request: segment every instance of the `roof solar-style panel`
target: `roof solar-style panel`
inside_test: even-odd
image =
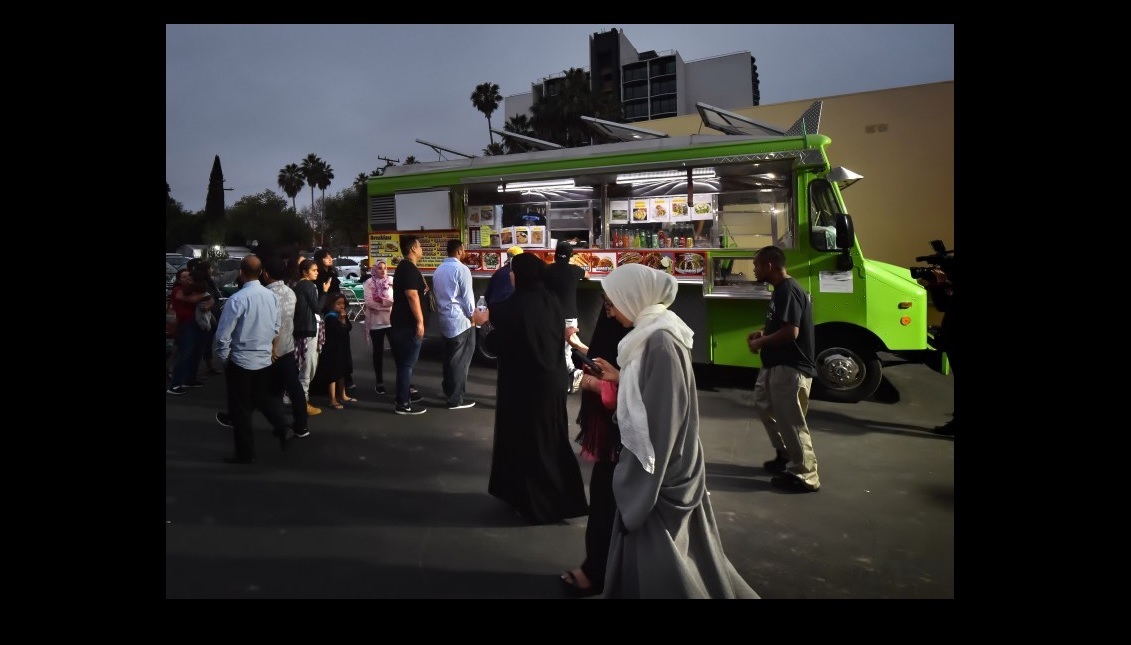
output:
[[[554,150],[564,148],[561,145],[508,131],[491,128],[490,131],[498,135],[509,137],[517,141],[521,144],[539,150]]]
[[[622,141],[635,141],[645,139],[667,138],[668,134],[630,125],[612,122],[582,115],[581,118],[593,129],[599,133],[614,139]]]
[[[735,113],[700,102],[696,104],[703,123],[706,127],[720,131],[730,135],[753,136],[780,136],[785,135],[786,131],[773,126],[756,121]]]
[[[427,146],[433,149],[437,154],[442,156],[445,152],[467,158],[475,158],[477,155],[471,155],[460,152],[432,143],[419,139],[414,139],[418,143]]]

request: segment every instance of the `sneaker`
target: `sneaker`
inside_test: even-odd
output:
[[[423,399],[423,395],[418,392],[414,390],[410,390],[410,402],[418,402]]]
[[[779,452],[774,459],[763,463],[763,468],[770,473],[781,474],[785,472],[789,460],[787,455]]]
[[[288,395],[284,393],[283,396],[283,404],[288,406],[292,404],[292,401]]]
[[[351,390],[356,388],[357,387],[356,383],[355,383],[352,382],[347,385],[347,390]]]
[[[419,390],[413,385],[410,384],[410,394],[414,395],[419,394]]]
[[[308,401],[307,406],[307,410],[308,416],[312,416],[320,414],[322,410],[312,405]]]
[[[414,408],[408,405],[397,405],[395,408],[395,413],[399,415],[419,415],[425,413],[427,410],[423,408]]]
[[[296,437],[304,438],[309,436],[310,434],[309,430],[304,428],[303,429],[295,428],[294,427],[293,432]]]
[[[819,492],[820,486],[812,487],[796,476],[789,473],[774,476],[771,480],[771,484],[776,488],[792,492],[802,493]]]
[[[571,384],[567,392],[571,394],[580,390],[581,386],[581,382],[585,373],[581,370],[574,370]]]
[[[204,384],[198,381],[190,381],[192,382],[185,383],[182,387],[193,388],[199,388],[204,386]]]
[[[215,418],[218,424],[224,427],[231,428],[235,427],[230,416],[227,412],[216,412]]]
[[[383,395],[387,394],[387,391],[384,385],[379,384],[375,386],[375,390],[376,394]]]
[[[468,402],[463,402],[456,405],[451,405],[447,408],[450,410],[465,409],[473,407],[477,404],[473,401],[466,401]]]
[[[167,388],[166,393],[176,395],[181,395],[185,394],[184,386],[176,386]]]

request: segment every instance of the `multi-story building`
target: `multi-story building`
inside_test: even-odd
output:
[[[624,123],[696,114],[696,103],[702,102],[726,109],[744,108],[760,105],[759,77],[754,57],[746,51],[687,62],[674,50],[659,52],[653,50],[638,52],[622,31],[615,28],[590,35],[590,55],[588,79],[592,91],[615,95],[621,103]],[[531,106],[544,97],[554,95],[565,80],[565,74],[557,74],[532,83],[532,91],[504,97],[503,111],[506,119],[519,114],[531,115]]]

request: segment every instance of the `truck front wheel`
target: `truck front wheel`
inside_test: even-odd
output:
[[[840,339],[832,338],[826,345],[819,336],[816,359],[817,376],[814,380],[814,395],[826,401],[852,403],[864,400],[873,395],[880,385],[882,374],[882,364],[875,351],[852,346]]]

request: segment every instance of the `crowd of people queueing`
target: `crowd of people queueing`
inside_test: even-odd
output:
[[[498,357],[494,435],[488,490],[530,524],[552,524],[586,516],[585,559],[579,567],[561,574],[560,580],[571,595],[638,598],[758,598],[724,554],[707,486],[691,351],[694,333],[671,309],[679,283],[668,273],[634,263],[615,268],[602,281],[604,305],[588,346],[577,335],[576,282],[589,276],[558,270],[518,248],[509,250],[503,286],[491,280],[487,310],[476,309],[462,242],[451,240],[445,261],[434,271],[434,295],[416,265],[421,255],[420,240],[409,234],[401,237],[402,260],[390,280],[385,262],[378,262],[364,285],[366,339],[372,349],[377,394],[385,394],[382,348],[388,338],[396,366],[396,414],[422,414],[411,378],[430,309],[437,311],[444,340],[443,392],[448,409],[464,409],[467,371],[476,341],[474,327],[489,324],[488,349]],[[215,285],[199,267],[180,273],[170,301],[178,321],[178,353],[167,393],[182,394],[191,386],[211,334],[216,358],[226,365],[229,409],[216,417],[234,429],[235,453],[225,461],[245,464],[255,460],[250,418],[257,408],[267,417],[284,451],[292,437],[309,435],[305,417],[321,411],[308,403],[310,389],[322,382],[335,409],[351,401],[350,323],[330,254],[321,249],[312,260],[300,258],[289,266],[280,259],[243,258],[239,270],[239,288],[215,319]],[[819,490],[816,459],[805,419],[813,370],[813,325],[810,298],[786,272],[784,253],[769,246],[755,257],[755,275],[775,286],[764,325],[746,338],[750,352],[761,353],[763,362],[755,392],[756,406],[777,456],[764,464],[777,487],[803,493]],[[567,395],[581,391],[577,438],[581,457],[593,462],[588,497],[569,433]],[[276,399],[289,397],[294,418],[289,423]],[[572,249],[558,247],[554,264],[568,262]]]

